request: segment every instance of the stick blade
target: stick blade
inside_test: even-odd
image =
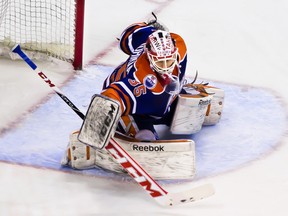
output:
[[[173,194],[168,193],[168,194],[171,198],[171,206],[192,202],[198,201],[211,196],[215,194],[215,190],[212,184],[205,184],[189,190],[177,193],[173,193]]]

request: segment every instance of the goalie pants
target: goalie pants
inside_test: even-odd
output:
[[[159,118],[152,117],[147,115],[138,115],[140,114],[134,115],[122,116],[118,125],[117,130],[118,131],[124,134],[134,137],[138,131],[143,130],[149,130],[154,134],[156,139],[160,139],[154,127],[154,125],[165,125],[170,126],[172,121],[175,110],[176,109],[177,99],[171,104],[170,109],[163,117]]]

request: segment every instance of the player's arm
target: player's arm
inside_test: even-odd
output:
[[[102,91],[101,94],[102,95],[117,101],[120,105],[121,111],[121,115],[125,115],[132,114],[135,109],[137,102],[137,101],[133,93],[134,87],[129,84],[129,80],[130,79],[126,78],[122,80],[111,84],[110,85],[110,86]]]
[[[131,25],[124,30],[121,35],[119,39],[119,46],[121,50],[125,53],[129,55],[133,54],[135,50],[136,49],[142,44],[146,42],[148,37],[155,29],[154,27],[143,22],[141,23],[136,23]]]

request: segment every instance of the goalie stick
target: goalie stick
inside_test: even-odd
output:
[[[79,117],[83,119],[85,118],[84,114],[63,94],[60,89],[56,87],[46,75],[41,71],[40,71],[36,74],[40,75],[38,76],[43,79],[57,94],[60,98],[62,98],[65,103],[72,108]],[[34,71],[37,69],[37,65],[23,52],[19,44],[17,44],[12,48],[12,52],[16,53],[31,67]]]
[[[214,187],[210,184],[206,184],[189,190],[176,193],[169,193],[160,186],[132,157],[118,144],[116,140],[112,137],[109,143],[104,147],[128,173],[149,195],[161,205],[166,206],[172,206],[177,205],[183,203],[196,201],[210,196],[214,194]],[[52,82],[42,71],[39,71],[38,74],[64,101],[75,113],[84,121],[85,115],[55,86]],[[23,52],[19,44],[12,47],[12,52],[17,53],[34,71],[37,69],[37,65]]]

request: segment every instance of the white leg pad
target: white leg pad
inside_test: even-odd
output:
[[[148,142],[144,142],[116,133],[115,139],[138,163],[154,178],[158,180],[163,179],[192,179],[195,175],[195,144],[193,140],[160,140]],[[80,142],[77,138],[78,134],[77,133],[73,133],[70,138],[68,149],[61,163],[62,165],[69,166],[75,169],[87,169],[97,167],[120,173],[126,173],[126,172],[105,149],[98,149],[96,150]]]
[[[80,131],[76,131],[78,132],[75,132],[70,135],[70,139],[64,156],[61,162],[62,165],[70,166],[74,169],[86,169],[95,168],[96,160],[96,151],[89,146],[86,145],[80,142],[77,137]]]
[[[208,87],[204,89],[213,96],[211,102],[208,107],[207,110],[206,115],[204,120],[203,125],[213,125],[217,124],[220,120],[222,115],[223,106],[224,98],[225,94],[223,89],[221,89],[213,87]]]
[[[178,100],[177,106],[175,112],[171,125],[170,129],[172,134],[192,134],[196,133],[201,130],[205,117],[208,105],[210,104],[212,97],[211,95],[205,96],[185,94],[180,94]]]

